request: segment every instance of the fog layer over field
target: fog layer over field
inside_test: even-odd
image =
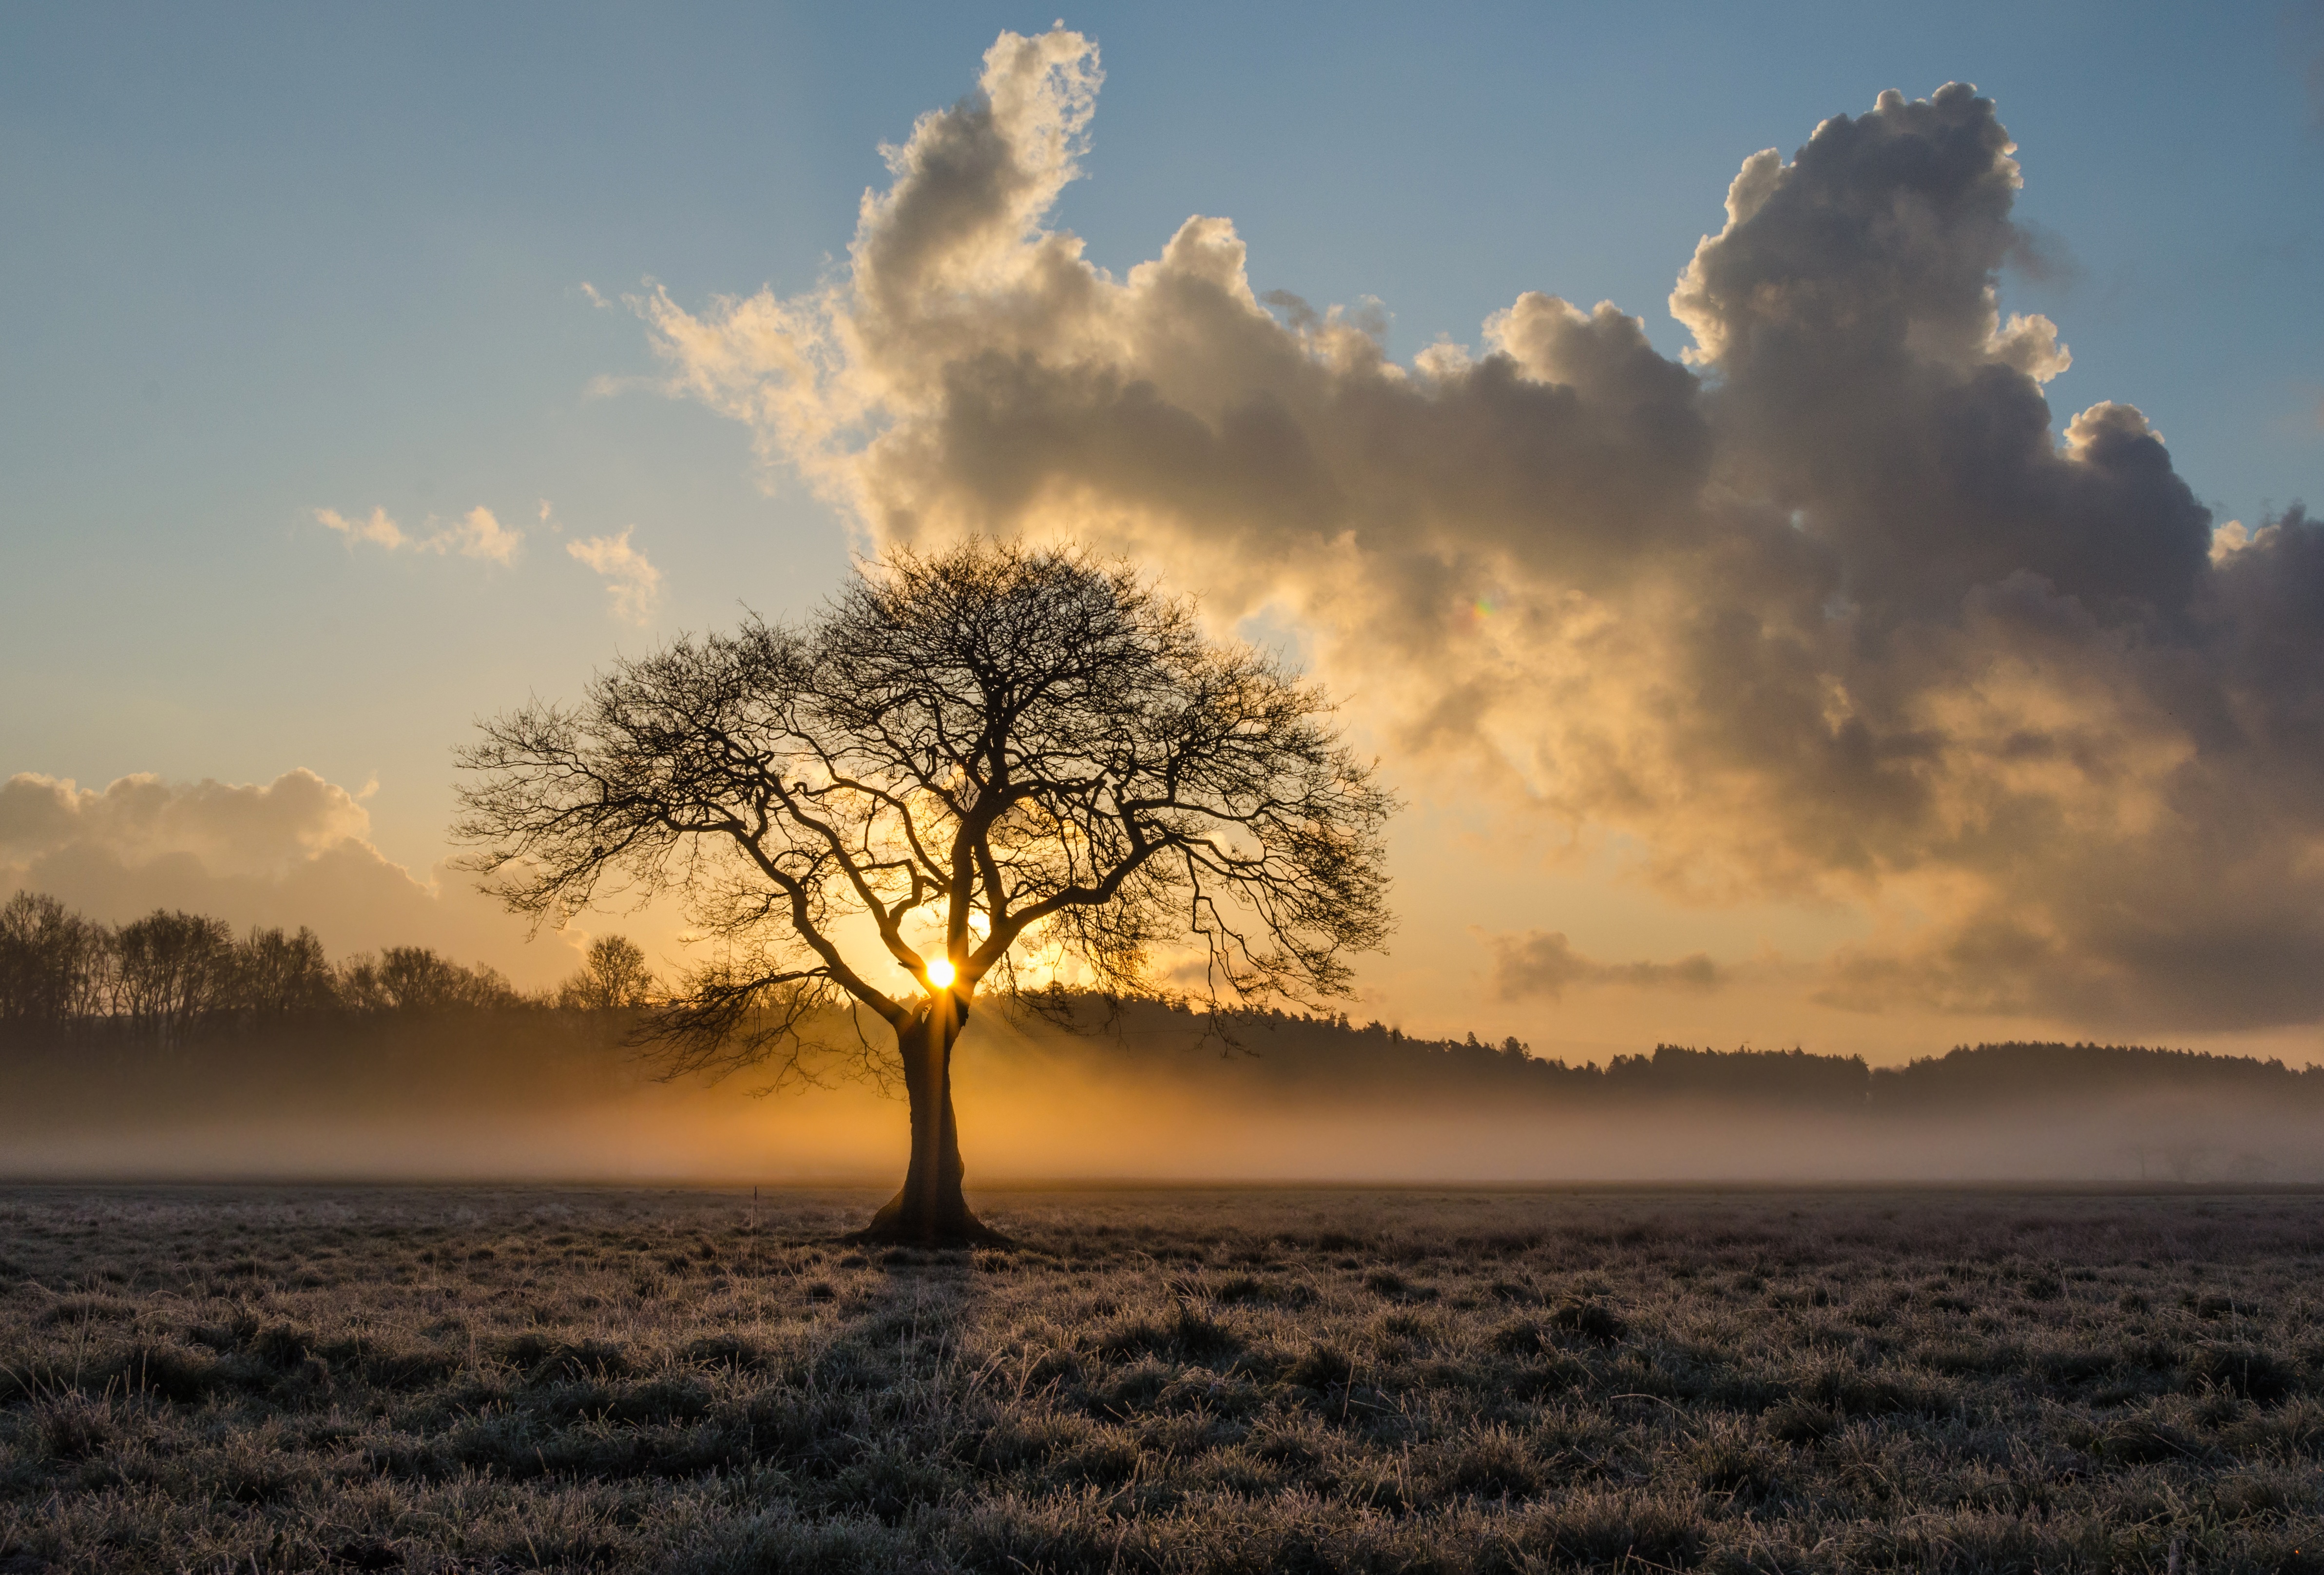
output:
[[[1461,1181],[2309,1181],[2324,1180],[2324,1078],[2255,1062],[2008,1046],[1877,1073],[1837,1057],[1700,1057],[1668,1050],[1600,1070],[1555,1068],[1510,1049],[1416,1042],[1318,1021],[1262,1021],[1227,1052],[1190,1015],[1150,1008],[1114,1034],[1071,1035],[1038,1021],[981,1010],[955,1062],[956,1095],[972,1188],[1047,1179]],[[825,1085],[753,1095],[768,1079],[747,1073],[718,1085],[658,1082],[603,1016],[544,1011],[472,1014],[205,1039],[168,1048],[107,1038],[12,1049],[0,1064],[0,1171],[15,1177],[884,1181],[900,1173],[907,1139],[905,1107],[835,1061],[821,1069]]]

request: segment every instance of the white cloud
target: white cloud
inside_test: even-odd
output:
[[[647,625],[659,604],[662,575],[631,542],[633,527],[625,529],[616,536],[588,538],[567,542],[567,551],[606,580],[613,611],[622,621],[640,625]]]
[[[350,546],[360,540],[391,551],[403,550],[445,555],[452,552],[507,566],[513,562],[524,533],[503,526],[490,509],[478,505],[456,523],[419,538],[409,534],[381,509],[375,507],[367,520],[351,521],[335,510],[322,507],[313,512],[318,522],[341,534]]]

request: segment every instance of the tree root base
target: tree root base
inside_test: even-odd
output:
[[[1017,1244],[979,1220],[957,1195],[934,1208],[917,1210],[917,1218],[906,1211],[905,1194],[900,1191],[876,1213],[866,1227],[842,1238],[849,1245],[947,1249],[975,1248],[1010,1249]]]

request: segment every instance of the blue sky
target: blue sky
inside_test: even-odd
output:
[[[687,308],[766,285],[796,292],[844,260],[862,193],[889,179],[878,149],[967,91],[997,31],[1044,29],[1055,14],[999,6],[78,6],[0,11],[0,549],[1,773],[263,782],[300,764],[368,798],[374,840],[415,869],[441,857],[454,745],[470,718],[534,692],[571,693],[593,665],[671,631],[805,606],[844,572],[848,540],[836,514],[754,458],[742,427],[635,384],[659,369],[637,317],[594,303],[658,280]],[[1997,99],[2026,173],[2019,208],[2047,259],[2004,276],[2005,307],[2049,314],[2075,358],[2049,393],[2061,414],[2107,398],[2136,403],[2168,439],[2178,470],[2218,515],[2253,521],[2324,491],[2324,9],[2095,5],[1250,7],[1084,6],[1063,20],[1096,39],[1107,73],[1088,156],[1056,217],[1117,274],[1151,255],[1190,213],[1231,216],[1250,245],[1251,283],[1325,303],[1379,300],[1401,359],[1443,335],[1475,345],[1480,320],[1532,288],[1636,312],[1665,355],[1688,342],[1664,303],[1743,159],[1766,146],[1791,156],[1825,116],[1964,79]],[[313,513],[383,510],[414,532],[482,506],[530,534],[516,563],[350,551]],[[642,628],[614,618],[603,584],[558,543],[628,530],[665,578],[659,612]]]

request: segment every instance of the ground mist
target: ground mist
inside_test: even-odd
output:
[[[993,1001],[980,1007],[955,1054],[955,1090],[970,1183],[1049,1179],[1455,1181],[1562,1181],[2324,1182],[2324,1074],[2250,1061],[2088,1046],[1997,1046],[1879,1070],[1851,1058],[1661,1049],[1597,1069],[1539,1061],[1515,1046],[1411,1040],[1379,1025],[1272,1015],[1238,1025],[1227,1044],[1196,1014],[1148,1003],[1077,1036]],[[624,1039],[636,1022],[619,1014],[515,1008],[317,1014],[309,1021],[163,1038],[114,1030],[0,1041],[0,1177],[63,1179],[833,1181],[895,1185],[907,1151],[905,1106],[853,1073],[881,1068],[891,1041],[883,1024],[818,1024],[825,1052],[806,1063],[822,1084],[766,1094],[774,1070],[744,1070],[718,1084],[663,1080]]]

